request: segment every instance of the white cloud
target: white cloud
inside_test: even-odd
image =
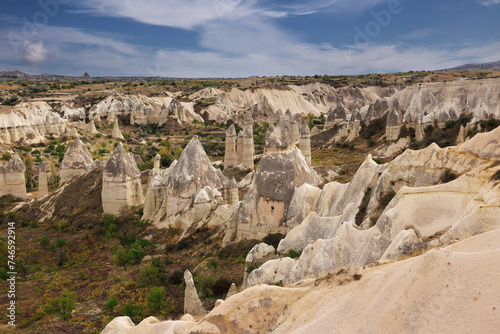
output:
[[[403,40],[417,40],[425,38],[435,33],[437,31],[436,30],[428,28],[422,28],[424,29],[420,29],[404,34],[399,36],[398,39]]]
[[[37,43],[27,43],[21,56],[21,61],[26,64],[38,64],[46,62],[48,60],[50,53],[45,47],[43,42],[39,42]]]
[[[500,4],[500,0],[479,0],[478,2],[482,5],[487,6],[491,6],[495,5]]]

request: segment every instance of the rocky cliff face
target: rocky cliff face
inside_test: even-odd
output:
[[[25,166],[23,162],[16,152],[11,158],[8,163],[4,167],[0,162],[0,196],[8,195],[9,194],[21,198],[26,198],[27,194],[26,190],[25,171]]]
[[[113,123],[116,115],[130,116],[130,123],[139,125],[146,124],[156,124],[163,125],[172,118],[176,122],[182,122],[195,120],[199,121],[203,121],[202,117],[194,112],[192,104],[180,103],[175,97],[161,98],[150,98],[143,95],[131,95],[115,94],[110,96],[93,106],[90,112],[90,118],[106,116],[108,123]]]
[[[199,214],[206,215],[214,208],[215,204],[222,200],[221,193],[225,193],[224,189],[231,186],[230,180],[225,177],[220,170],[213,167],[197,136],[194,136],[184,150],[179,159],[160,175],[152,180],[147,194],[143,219],[151,219],[160,226],[168,226],[168,223],[179,224],[186,228],[192,223],[189,219],[200,220]],[[175,217],[187,212],[198,204],[198,212],[193,211],[191,216],[183,221],[177,220]]]
[[[21,103],[20,105],[13,107],[0,106],[0,144],[7,144],[22,141],[28,144],[37,143],[44,140],[49,136],[58,137],[65,132],[68,121],[53,111],[51,107],[46,102],[31,102],[27,103]]]
[[[122,143],[118,143],[117,147],[105,165],[103,176],[102,202],[103,206],[103,212],[116,215],[122,214],[128,207],[136,206],[144,203],[144,199],[142,191],[140,176],[140,172],[132,155],[127,153]]]
[[[64,183],[68,181],[75,176],[84,173],[87,169],[93,162],[92,157],[86,146],[80,139],[75,139],[66,152],[63,160],[61,164],[61,168],[60,172],[61,182]]]

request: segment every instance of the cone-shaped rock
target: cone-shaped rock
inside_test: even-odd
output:
[[[119,128],[119,126],[118,117],[115,117],[115,121],[112,133],[112,138],[119,140],[124,140],[124,138]]]
[[[118,143],[117,147],[106,164],[103,175],[102,203],[104,212],[107,213],[117,215],[121,214],[127,207],[136,206],[144,203],[144,198],[142,193],[142,189],[140,177],[140,172],[132,155],[127,153],[122,143]]]
[[[48,168],[48,163],[44,162],[40,165],[39,170],[38,195],[37,196],[38,200],[39,199],[48,195],[49,194],[48,189],[47,176],[46,172]]]
[[[25,166],[23,162],[16,152],[11,158],[8,163],[4,167],[0,162],[0,196],[9,194],[16,197],[25,198],[27,195],[26,189],[25,174]]]
[[[61,166],[60,177],[61,175],[61,182],[64,183],[68,181],[72,178],[85,172],[87,166],[93,163],[92,157],[86,146],[80,139],[75,139],[69,148],[66,152],[63,160]]]

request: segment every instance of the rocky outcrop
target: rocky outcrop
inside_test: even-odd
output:
[[[40,199],[48,195],[49,194],[48,190],[47,175],[47,170],[49,167],[47,163],[46,162],[42,162],[39,168],[38,190],[38,193],[37,198]]]
[[[212,165],[197,136],[194,136],[181,155],[178,162],[174,163],[160,175],[155,177],[151,182],[146,197],[143,219],[151,219],[159,226],[177,225],[183,228],[187,228],[196,221],[207,218],[209,213],[217,207],[222,201],[222,194],[233,196],[235,188],[233,183],[222,174],[221,170],[217,169]],[[224,200],[234,202],[233,197]]]
[[[110,214],[117,215],[121,214],[129,207],[137,206],[143,204],[144,202],[140,177],[140,172],[132,155],[127,153],[122,143],[118,143],[117,147],[108,160],[104,169],[103,178],[102,201],[104,212]]]
[[[74,177],[83,173],[87,170],[87,167],[93,163],[92,157],[86,146],[80,139],[75,139],[66,152],[62,162],[60,171],[61,183],[67,182]]]
[[[386,127],[386,139],[389,140],[394,141],[398,139],[400,134],[401,128],[403,123],[403,119],[401,113],[399,109],[399,106],[396,101],[395,105],[393,106],[388,114],[387,118]]]
[[[500,119],[500,109],[498,92],[500,88],[500,79],[484,79],[486,80],[462,81],[427,84],[420,84],[409,87],[395,94],[390,100],[397,101],[402,109],[406,110],[403,119],[405,123],[416,123],[420,121],[424,124],[433,123],[436,119],[440,124],[450,120],[456,120],[462,113],[467,114],[472,113],[473,117],[472,122],[488,119],[490,114],[495,118]]]
[[[315,175],[300,151],[294,146],[290,123],[282,119],[271,133],[267,133],[266,153],[261,160],[250,188],[232,216],[229,223],[229,227],[224,240],[228,242],[244,239],[260,239],[271,233],[286,233],[293,227],[286,224],[289,209],[295,190],[306,182],[315,186]]]
[[[303,123],[301,128],[300,135],[299,147],[306,160],[309,165],[311,165],[311,147],[310,142],[311,134],[308,126],[304,123]]]
[[[16,142],[23,141],[28,144],[37,143],[44,140],[49,137],[58,137],[65,132],[68,121],[55,112],[46,102],[24,102],[16,106],[10,107],[4,106],[0,106],[0,144],[8,144]]]
[[[14,153],[7,164],[4,167],[0,162],[0,196],[9,195],[9,194],[16,197],[23,198],[23,199],[27,197],[26,185],[25,176],[25,166],[23,162],[17,153]]]
[[[236,152],[236,132],[235,128],[233,124],[231,124],[226,133],[225,144],[225,149],[224,168],[230,168],[234,167],[238,165],[238,160]]]
[[[116,115],[126,116],[130,116],[130,124],[134,125],[153,124],[163,125],[170,120],[175,120],[175,123],[195,120],[203,122],[203,118],[194,112],[192,103],[181,103],[173,97],[161,98],[151,98],[140,94],[134,95],[115,94],[110,96],[93,106],[90,112],[90,118],[99,117],[107,117],[108,123],[114,123]]]
[[[115,119],[112,134],[112,138],[119,140],[124,140],[124,138],[120,130],[119,126],[119,122],[117,117],[115,117]]]
[[[331,107],[328,113],[325,124],[325,129],[330,128],[337,124],[344,122],[347,120],[347,113],[344,106],[342,104],[338,104],[336,108]]]
[[[194,283],[193,277],[189,270],[184,271],[184,279],[186,287],[185,289],[184,310],[184,314],[189,314],[195,317],[202,316],[207,313],[202,304],[197,293]]]

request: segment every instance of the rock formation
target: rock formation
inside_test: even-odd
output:
[[[118,143],[117,147],[108,160],[104,169],[103,178],[102,201],[104,213],[116,215],[122,214],[127,208],[143,204],[144,202],[140,177],[140,172],[132,155],[127,153],[122,143]]]
[[[163,125],[173,119],[175,123],[195,120],[203,122],[203,118],[194,112],[193,104],[185,103],[180,102],[171,96],[166,98],[158,97],[147,97],[143,95],[131,95],[115,94],[108,97],[92,107],[90,111],[90,118],[99,117],[107,117],[108,124],[114,122],[115,115],[129,116],[131,125],[154,124]]]
[[[66,152],[63,160],[61,164],[60,175],[62,184],[68,181],[72,178],[83,173],[87,170],[87,166],[93,163],[92,157],[89,152],[85,144],[79,139],[75,139],[71,145]]]
[[[234,184],[222,174],[221,170],[217,169],[212,165],[197,136],[194,136],[181,155],[178,162],[175,162],[160,175],[156,177],[151,181],[146,198],[143,219],[151,219],[160,226],[177,225],[186,228],[196,221],[203,219],[218,206],[218,201],[223,199],[221,194],[229,195],[234,193]],[[235,201],[230,199],[223,198],[226,202]]]
[[[301,129],[299,145],[299,147],[304,156],[305,157],[308,164],[311,165],[311,155],[310,138],[311,136],[309,127],[304,123],[303,122]]]
[[[225,149],[224,168],[230,168],[234,167],[238,165],[238,160],[236,152],[236,133],[235,128],[233,124],[231,124],[226,133],[225,145]]]
[[[119,128],[119,124],[118,117],[115,117],[115,119],[112,134],[112,138],[119,140],[123,140],[125,139],[122,134]]]
[[[40,199],[48,195],[49,194],[48,190],[47,175],[48,164],[46,162],[42,162],[39,168],[38,192],[37,198]]]
[[[14,153],[7,164],[4,167],[0,162],[0,197],[9,194],[16,197],[23,198],[23,199],[27,197],[26,185],[25,176],[25,166],[23,162],[17,153]]]
[[[65,131],[68,121],[55,112],[46,102],[24,102],[16,106],[0,106],[0,144],[8,144],[24,140],[27,144],[37,143],[44,140],[49,136],[58,137]]]
[[[402,125],[402,116],[399,110],[398,111],[399,107],[396,100],[396,102],[394,106],[393,106],[388,114],[387,118],[386,129],[386,139],[392,141],[398,140]]]
[[[195,317],[202,316],[207,313],[202,304],[199,298],[194,284],[193,277],[189,270],[184,271],[184,278],[186,286],[185,290],[184,309],[184,314],[189,314]]]
[[[92,118],[87,126],[87,132],[91,134],[97,134],[98,132],[95,126],[95,122]]]
[[[228,230],[225,237],[225,243],[243,239],[260,239],[271,233],[286,233],[294,226],[287,226],[285,222],[295,189],[305,183],[315,184],[314,172],[310,168],[302,153],[295,147],[290,123],[281,119],[272,132],[267,134],[266,153],[262,159],[256,172],[254,180],[245,196],[230,220]]]
[[[342,123],[346,121],[347,119],[347,113],[344,106],[340,103],[335,109],[331,107],[328,113],[325,124],[325,128],[330,128],[336,124]]]

